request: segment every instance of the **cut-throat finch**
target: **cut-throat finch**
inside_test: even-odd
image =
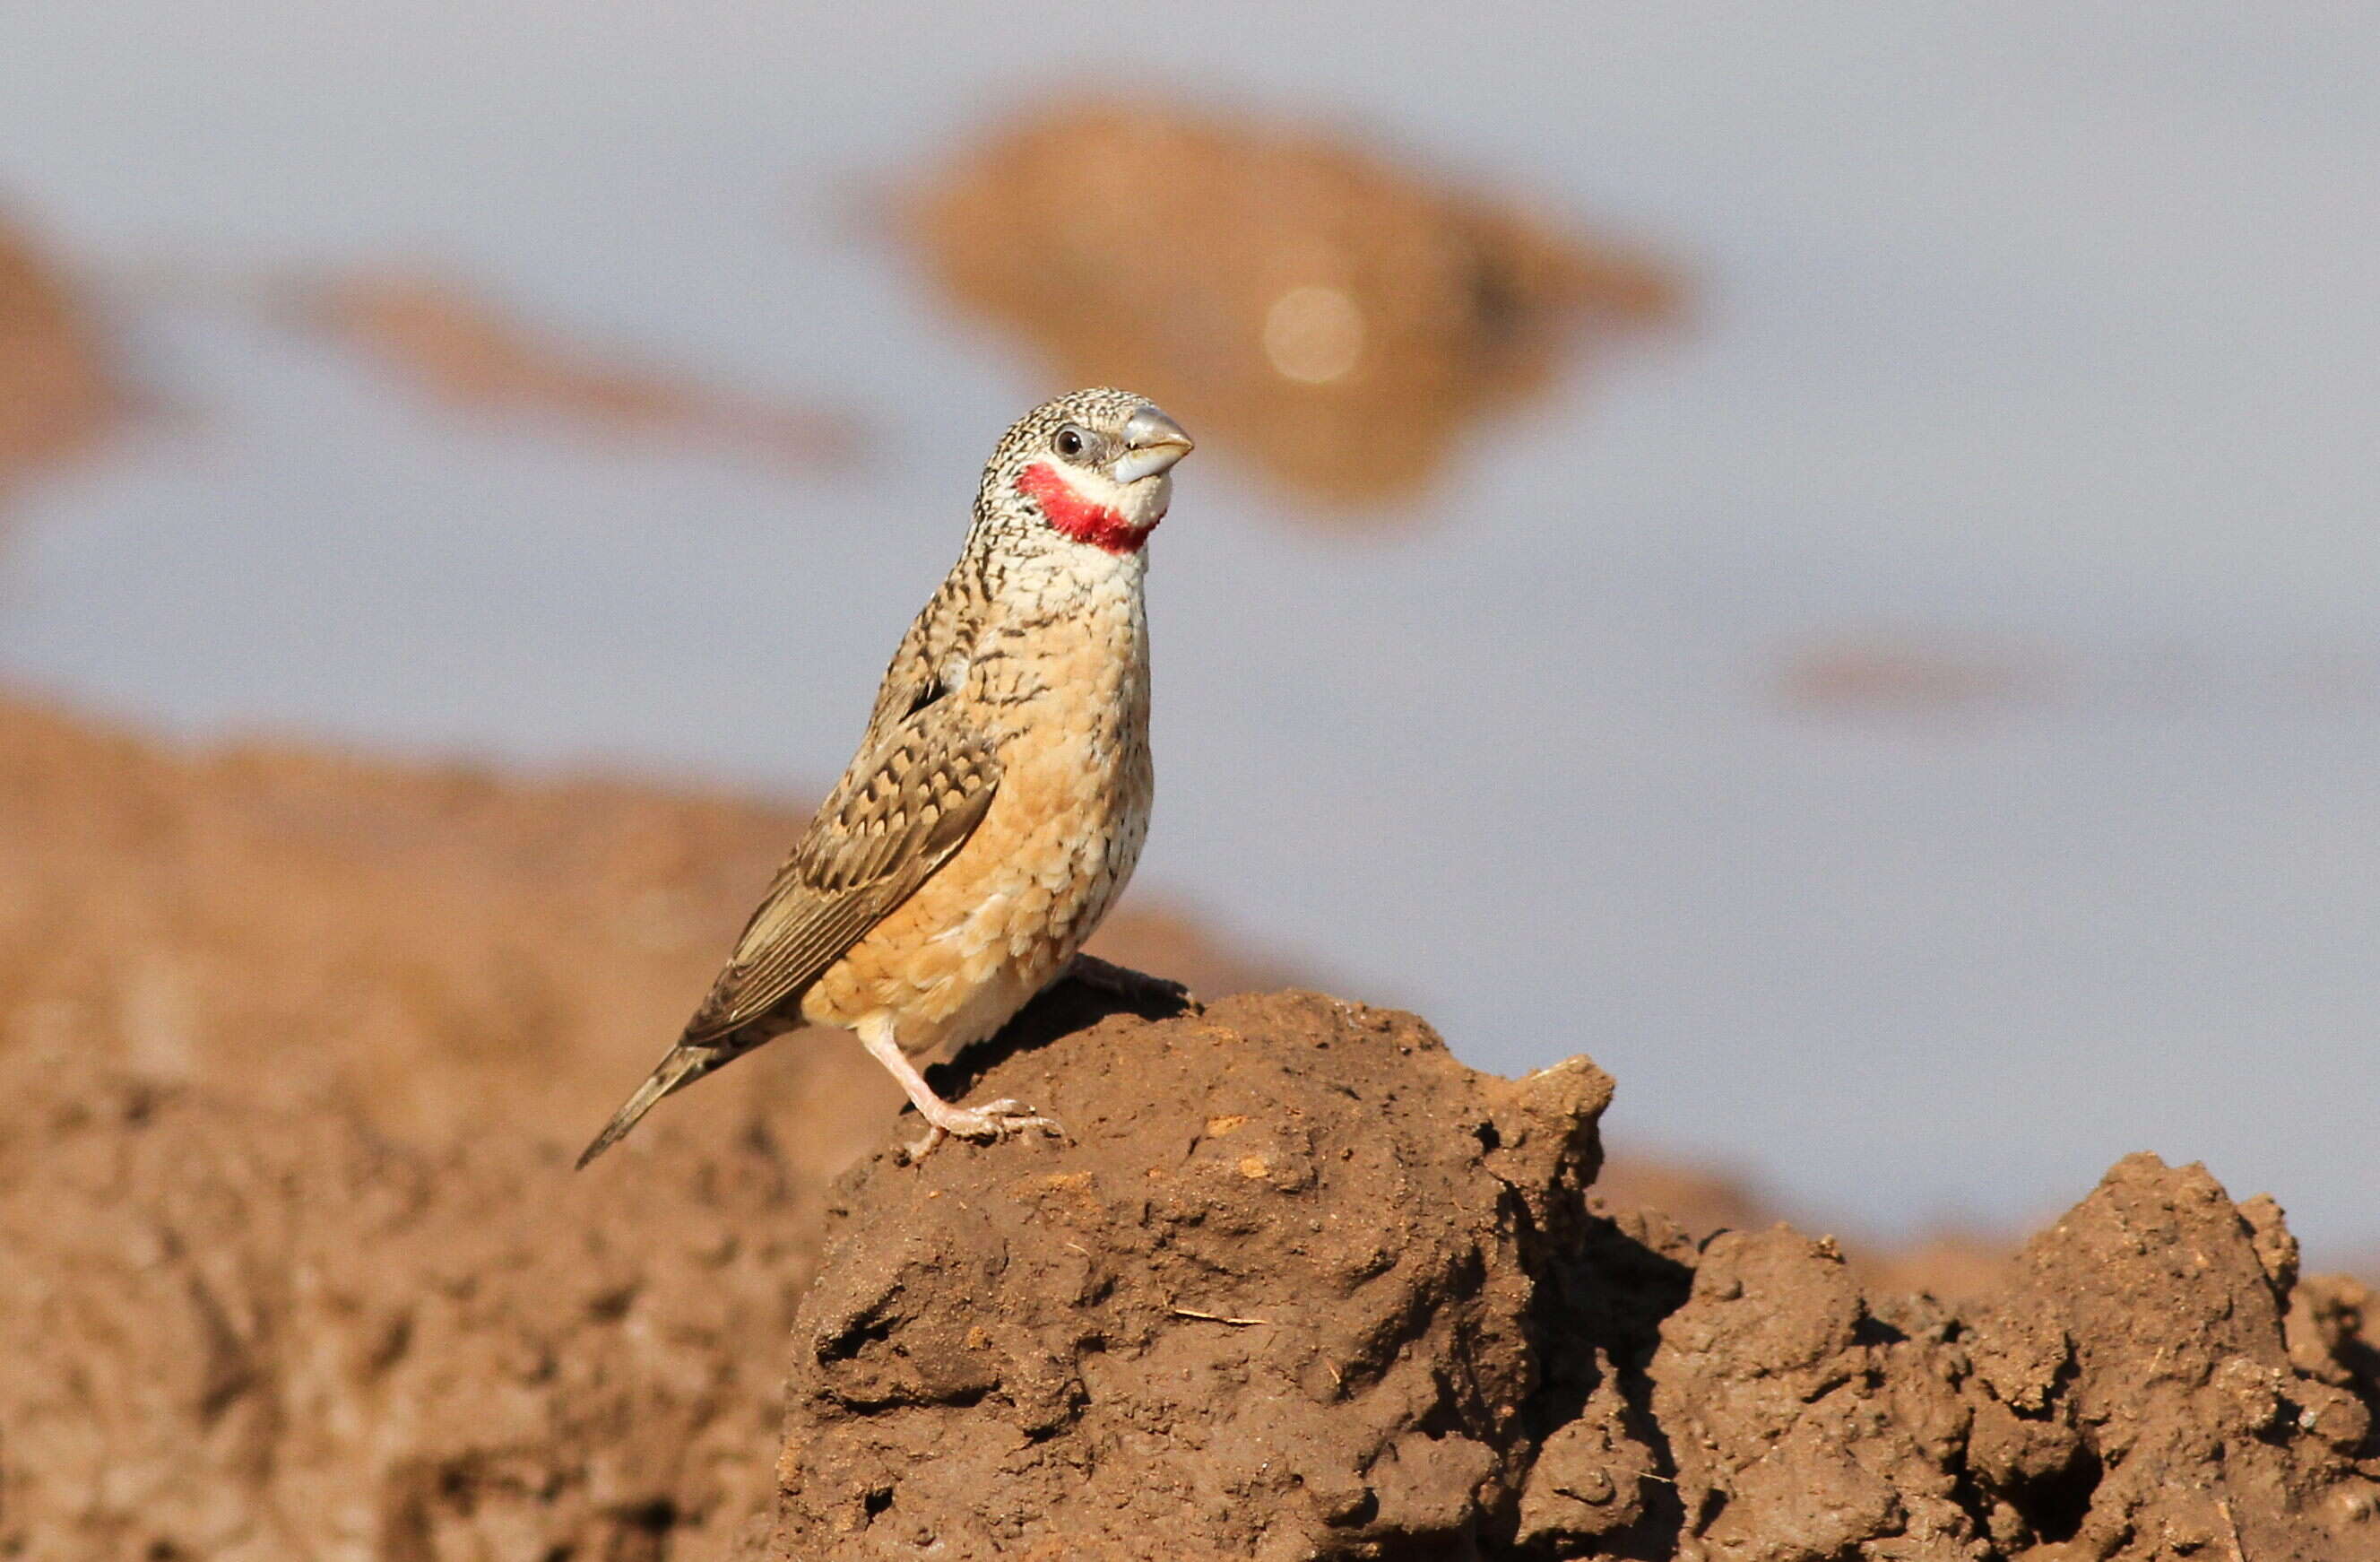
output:
[[[929,1127],[918,1154],[951,1136],[983,1141],[1055,1124],[1012,1100],[960,1106],[936,1095],[918,1067],[993,1035],[1032,997],[1068,970],[1132,873],[1145,839],[1154,783],[1148,738],[1149,679],[1143,591],[1147,540],[1168,508],[1173,466],[1193,445],[1178,423],[1140,397],[1105,387],[1076,392],[1037,408],[1004,434],[984,470],[964,553],[908,629],[885,675],[858,751],[793,849],[681,1038],[579,1157],[582,1166],[623,1137],[658,1101],[778,1035],[809,1027],[847,1031],[895,1078]],[[1132,975],[1084,960],[1090,974],[1129,986]]]

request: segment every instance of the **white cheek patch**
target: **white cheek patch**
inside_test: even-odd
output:
[[[1166,513],[1171,493],[1171,472],[1123,482],[1099,470],[1087,470],[1071,467],[1059,467],[1058,474],[1069,489],[1086,503],[1122,515],[1128,525],[1140,529],[1155,524]],[[1119,468],[1142,458],[1136,454],[1125,456]]]
[[[1069,489],[1088,505],[1099,507],[1124,510],[1126,499],[1125,489],[1102,472],[1066,466],[1058,469],[1060,476]]]

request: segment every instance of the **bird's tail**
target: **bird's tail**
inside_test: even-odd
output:
[[[575,1165],[581,1169],[624,1137],[650,1108],[662,1099],[698,1079],[737,1055],[741,1049],[680,1043],[674,1047],[581,1153]]]

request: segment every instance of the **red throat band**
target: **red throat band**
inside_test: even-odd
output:
[[[1036,463],[1026,468],[1015,481],[1017,490],[1035,501],[1054,529],[1071,539],[1092,544],[1115,555],[1127,555],[1140,550],[1156,523],[1134,527],[1118,510],[1086,500],[1048,463]]]

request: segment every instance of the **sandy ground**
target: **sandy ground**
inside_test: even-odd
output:
[[[784,808],[601,782],[534,784],[265,747],[185,753],[18,701],[0,712],[0,1555],[43,1558],[901,1556],[929,1532],[953,1556],[1403,1556],[2350,1557],[2373,1555],[2374,1357],[2358,1332],[2371,1296],[2350,1280],[2301,1280],[2277,1210],[2233,1204],[2204,1173],[2135,1158],[2010,1264],[1971,1252],[1924,1297],[1914,1270],[1765,1225],[1756,1199],[1690,1170],[1644,1165],[1596,1186],[1608,1080],[1587,1062],[1516,1083],[1466,1069],[1414,1018],[1299,993],[1226,997],[1279,977],[1161,909],[1122,913],[1104,952],[1190,981],[1212,1007],[1171,1017],[1119,1014],[1062,988],[950,1087],[1011,1092],[1057,1113],[1075,1138],[893,1165],[894,1092],[850,1046],[774,1046],[678,1101],[589,1175],[567,1158],[674,1030],[799,821]]]

